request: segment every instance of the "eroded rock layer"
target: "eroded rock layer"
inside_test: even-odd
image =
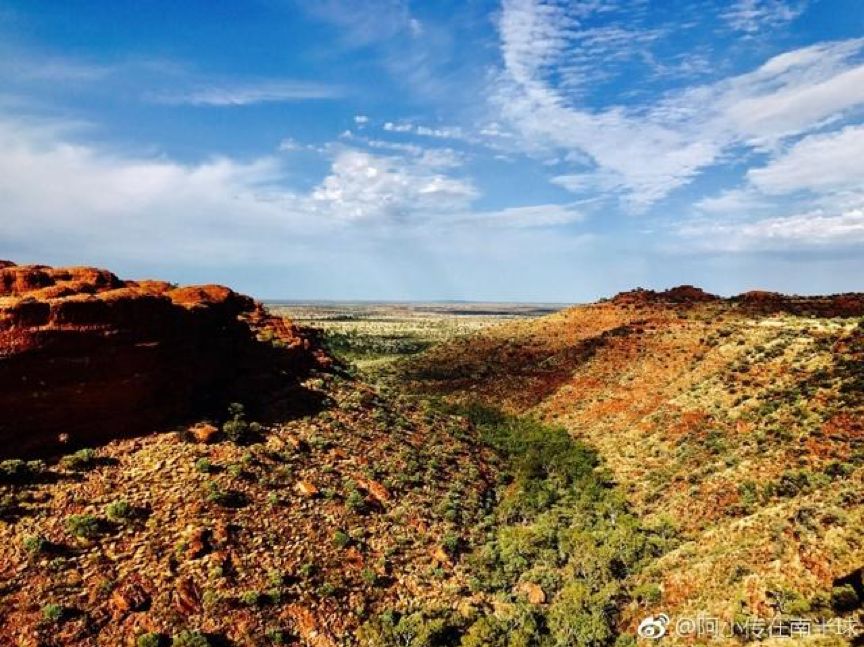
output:
[[[0,429],[0,455],[11,456],[52,452],[70,446],[94,444],[112,438],[146,432],[167,424],[222,411],[228,401],[240,401],[252,408],[311,406],[297,382],[312,369],[328,363],[315,338],[279,318],[270,317],[254,300],[217,285],[182,287],[159,281],[124,281],[106,270],[84,267],[17,266],[5,260],[0,263]]]

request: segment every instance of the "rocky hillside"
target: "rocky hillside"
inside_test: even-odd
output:
[[[379,392],[359,382],[318,348],[315,335],[269,316],[250,299],[218,286],[178,288],[165,283],[121,281],[107,271],[82,268],[19,267],[6,263],[0,272],[0,395],[3,452],[12,457],[0,462],[0,645],[27,647],[74,646],[198,647],[300,644],[323,647],[358,643],[361,627],[411,608],[451,605],[467,587],[468,574],[460,561],[462,548],[476,543],[494,474],[492,455],[477,444],[474,430],[466,421]],[[35,452],[46,460],[24,460]]]
[[[219,286],[179,288],[165,283],[122,281],[105,270],[4,265],[0,269],[0,448],[0,543],[0,646],[253,647],[271,645],[402,647],[629,646],[643,617],[665,611],[674,619],[702,614],[740,623],[755,618],[853,619],[864,601],[864,546],[859,537],[864,511],[864,301],[860,295],[807,298],[756,292],[725,300],[687,285],[664,292],[638,290],[542,318],[499,325],[437,346],[398,365],[390,377],[403,393],[367,385],[320,347],[317,334],[270,315],[252,300]]]
[[[100,645],[253,646],[299,644],[322,647],[356,643],[357,630],[371,618],[419,605],[448,604],[466,587],[467,575],[456,563],[458,546],[474,542],[473,533],[491,476],[484,452],[478,452],[468,427],[446,416],[430,416],[417,407],[383,399],[369,388],[337,376],[313,376],[305,385],[328,400],[328,408],[319,415],[267,425],[248,424],[237,408],[220,427],[202,423],[181,432],[166,432],[111,442],[96,450],[81,450],[49,464],[9,461],[0,464],[0,542],[6,547],[0,559],[0,644],[21,646]]]
[[[860,540],[864,504],[864,296],[792,297],[756,292],[725,300],[687,286],[660,293],[643,290],[622,294],[606,302],[576,307],[542,319],[501,326],[433,349],[401,367],[397,380],[413,384],[413,390],[459,402],[489,404],[563,425],[575,437],[596,448],[643,525],[670,528],[677,546],[630,578],[631,601],[627,603],[620,628],[631,632],[642,617],[662,610],[674,616],[706,614],[730,621],[751,617],[771,618],[776,614],[819,618],[843,616],[861,605],[864,546]]]
[[[220,285],[177,287],[161,281],[122,281],[106,270],[91,268],[53,268],[42,266],[20,266],[0,261],[0,410],[0,453],[8,456],[50,452],[144,432],[166,424],[224,411],[227,402],[242,401],[257,412],[280,398],[292,407],[315,406],[297,385],[314,368],[321,368],[330,361],[319,349],[315,337],[265,313],[259,304]]]

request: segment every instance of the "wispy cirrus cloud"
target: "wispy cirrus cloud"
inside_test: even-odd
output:
[[[755,70],[710,83],[662,93],[657,97],[634,105],[613,103],[594,108],[580,105],[579,97],[568,90],[573,81],[562,80],[559,68],[567,63],[577,34],[582,31],[580,19],[570,5],[541,0],[504,0],[499,26],[503,66],[492,101],[499,120],[519,135],[517,144],[527,151],[551,151],[588,162],[555,177],[554,182],[572,191],[617,194],[634,210],[643,210],[687,184],[706,169],[723,162],[726,155],[735,148],[766,149],[837,120],[864,106],[864,79],[864,41],[854,40],[818,44],[776,56]]]
[[[775,28],[790,23],[805,11],[807,4],[806,0],[791,3],[787,0],[737,0],[721,14],[732,29],[749,34],[754,34],[765,29]]]
[[[365,46],[402,35],[408,35],[414,37],[421,35],[423,31],[422,22],[412,14],[409,3],[404,0],[319,0],[315,2],[295,2],[298,6],[314,17],[332,24],[340,28],[345,44],[356,47]]]
[[[41,57],[36,60],[13,55],[6,55],[0,61],[0,74],[8,78],[14,78],[19,80],[61,82],[93,82],[103,80],[116,72],[116,67],[108,64],[89,62],[59,57]]]
[[[235,78],[206,73],[181,60],[153,59],[131,57],[116,61],[111,61],[55,55],[20,47],[0,45],[0,77],[15,84],[12,88],[26,93],[36,87],[51,88],[61,84],[97,92],[110,88],[113,92],[155,103],[196,106],[245,106],[263,103],[337,99],[347,96],[346,87],[313,81],[287,78]]]
[[[292,80],[276,80],[229,82],[222,83],[214,82],[200,83],[191,88],[178,90],[150,93],[147,98],[157,103],[181,105],[227,107],[234,106],[245,106],[263,103],[304,101],[311,100],[334,99],[344,96],[344,90],[338,87],[313,82]]]

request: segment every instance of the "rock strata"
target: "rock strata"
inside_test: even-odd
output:
[[[313,335],[269,314],[252,299],[219,285],[180,287],[161,281],[123,281],[107,270],[86,267],[56,268],[38,265],[20,266],[0,260],[0,410],[0,456],[46,454],[78,446],[101,443],[112,438],[148,432],[166,425],[223,413],[227,402],[237,401],[257,410],[276,404],[281,408],[310,406],[298,384],[313,368],[324,368],[330,363]]]

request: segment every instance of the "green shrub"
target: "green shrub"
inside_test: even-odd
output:
[[[649,606],[658,604],[660,602],[662,595],[662,591],[658,585],[651,583],[645,583],[635,588],[632,593],[633,598],[634,598],[644,605]]]
[[[615,616],[614,601],[615,586],[609,586],[597,593],[592,593],[582,582],[573,582],[565,587],[551,606],[548,613],[549,630],[557,645],[606,645],[614,639],[614,620]]]
[[[318,569],[317,565],[311,562],[306,562],[300,566],[299,570],[299,574],[303,577],[308,579],[314,577],[318,573]]]
[[[443,547],[450,555],[455,556],[460,550],[462,543],[461,537],[455,533],[449,532],[443,537],[442,542]]]
[[[224,507],[232,508],[241,507],[247,503],[245,495],[241,492],[234,490],[226,490],[220,487],[218,483],[214,481],[209,481],[206,487],[206,497],[207,501],[218,505]]]
[[[213,466],[211,462],[208,458],[199,458],[195,464],[195,468],[198,472],[207,474],[213,472]]]
[[[347,507],[355,512],[360,513],[364,511],[366,506],[365,499],[360,492],[356,490],[352,490],[346,498],[345,502]]]
[[[76,537],[90,539],[97,537],[99,535],[100,527],[98,519],[92,515],[86,514],[76,514],[68,517],[66,521],[66,528],[69,533]]]
[[[378,582],[378,574],[372,569],[368,568],[364,568],[361,572],[361,579],[366,585],[371,587],[376,585]]]
[[[485,616],[473,623],[462,637],[459,643],[460,647],[507,647],[506,632],[506,628],[502,626],[502,623],[491,617]]]
[[[337,530],[334,534],[332,540],[333,545],[338,548],[345,548],[351,542],[351,538],[347,533],[342,530]]]
[[[261,425],[256,422],[246,422],[244,405],[237,403],[232,403],[228,409],[229,419],[222,426],[222,432],[226,439],[237,444],[246,444],[252,441],[261,431]]]
[[[86,471],[95,467],[97,460],[97,456],[95,450],[89,448],[85,448],[61,459],[61,465],[67,469],[75,471]]]
[[[249,426],[244,420],[228,420],[222,426],[222,432],[229,441],[239,444],[245,442],[248,436]]]
[[[794,617],[801,617],[811,611],[811,606],[809,601],[796,591],[790,590],[785,590],[777,597],[780,601],[780,606],[782,613]]]
[[[471,626],[461,629],[462,647],[485,645],[608,645],[615,641],[619,605],[627,600],[621,583],[648,561],[676,544],[677,528],[664,520],[651,529],[640,526],[638,519],[628,511],[625,497],[611,485],[609,475],[602,469],[596,453],[561,429],[529,418],[511,417],[481,406],[465,409],[471,415],[481,438],[502,458],[502,470],[489,540],[475,549],[467,558],[471,569],[471,590],[509,597],[519,582],[539,583],[549,601],[548,605],[532,605],[525,600],[514,607],[512,619],[481,614]],[[633,593],[647,604],[657,601],[660,591],[655,585],[645,585]],[[458,534],[449,532],[444,541],[448,551],[459,550]],[[446,500],[440,514],[452,508]]]
[[[0,461],[0,483],[22,483],[30,481],[36,475],[45,469],[43,461],[25,461],[18,459],[11,459],[9,460]]]
[[[446,614],[435,612],[427,614],[417,612],[397,618],[394,613],[386,613],[365,623],[358,632],[359,643],[372,647],[389,647],[395,645],[407,647],[439,647],[458,644],[457,642],[461,627],[453,618]]]
[[[29,535],[23,539],[22,545],[29,554],[34,555],[47,552],[50,544],[42,535]]]
[[[106,515],[109,520],[116,522],[126,522],[134,516],[134,509],[126,500],[119,500],[110,503],[106,508]]]
[[[854,472],[855,468],[852,464],[844,462],[833,461],[825,465],[824,472],[829,478],[838,479],[846,478]]]
[[[262,594],[258,591],[246,591],[239,596],[239,599],[242,604],[249,607],[253,607],[257,606],[261,604],[264,598]]]
[[[266,638],[274,645],[283,645],[288,644],[290,637],[286,632],[280,629],[274,629],[266,631]]]
[[[855,610],[860,606],[860,602],[856,593],[852,586],[847,584],[834,588],[831,593],[831,605],[836,612],[840,613],[844,613]]]
[[[20,506],[19,498],[14,494],[4,494],[0,496],[0,517],[10,516],[15,514],[18,510]]]
[[[147,633],[139,636],[136,641],[136,647],[158,647],[162,644],[161,635],[154,633]]]
[[[759,503],[759,494],[758,485],[750,479],[739,484],[738,489],[740,503],[742,508],[746,512],[752,512]]]
[[[43,606],[41,610],[43,620],[49,623],[57,623],[61,621],[65,614],[65,610],[61,605],[50,603]]]
[[[184,630],[174,636],[172,640],[171,647],[211,647],[210,641],[202,634],[196,631]]]

